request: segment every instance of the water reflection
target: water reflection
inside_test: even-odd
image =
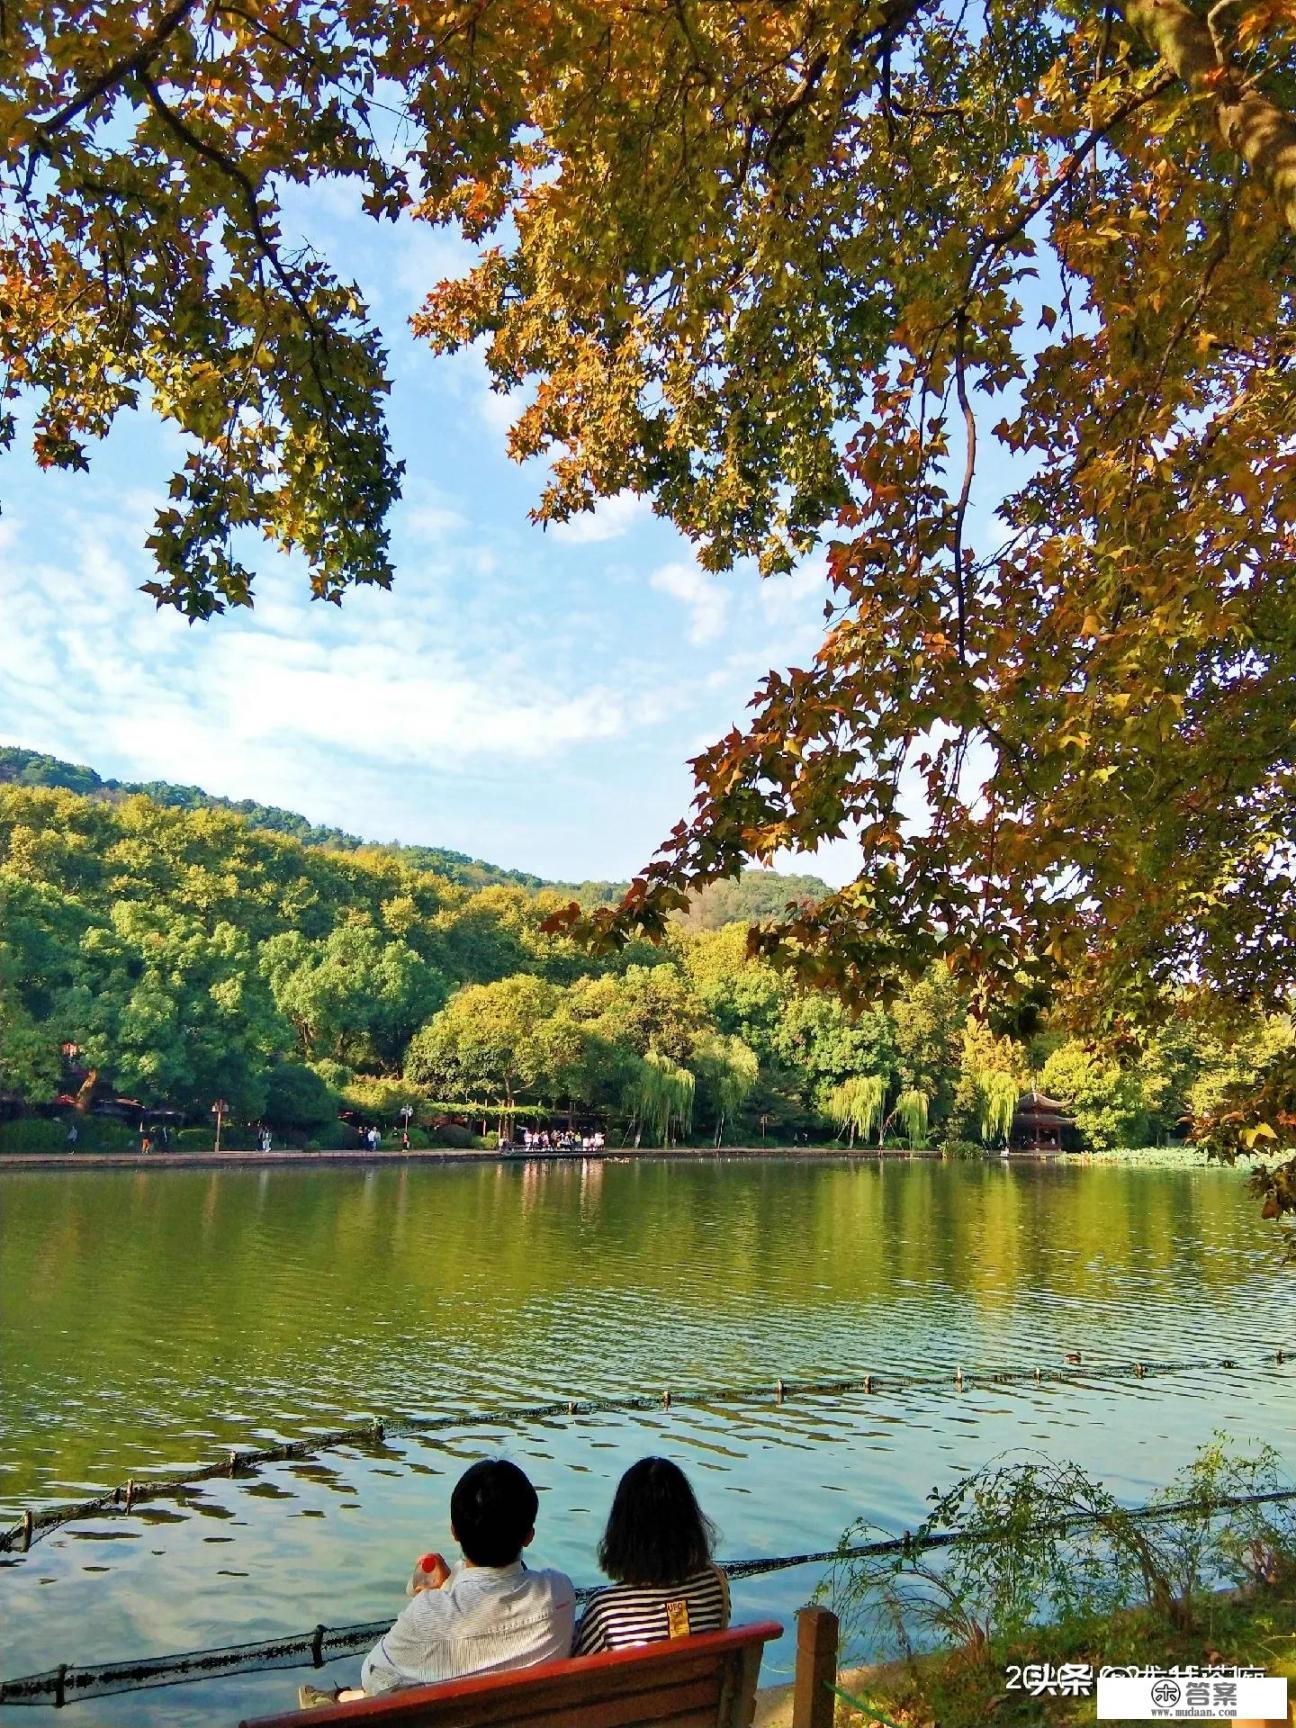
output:
[[[366,1416],[437,1415],[547,1400],[658,1392],[668,1384],[727,1385],[883,1371],[915,1373],[1039,1362],[1053,1368],[1078,1349],[1086,1360],[1231,1355],[1249,1359],[1284,1333],[1289,1292],[1241,1182],[1224,1174],[1036,1166],[532,1163],[511,1166],[4,1175],[0,1283],[3,1435],[0,1486],[6,1505],[100,1491],[132,1474],[169,1473],[252,1436],[290,1438]]]

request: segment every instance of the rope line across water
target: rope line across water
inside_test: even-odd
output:
[[[313,1668],[371,1647],[391,1625],[391,1617],[334,1629],[323,1626],[275,1639],[86,1667],[63,1663],[48,1671],[0,1682],[0,1705],[63,1705],[98,1696],[310,1664]],[[960,1541],[992,1542],[1003,1539],[1000,1530],[945,1531],[917,1540],[910,1532],[864,1544],[802,1554],[721,1563],[720,1569],[733,1581],[813,1564],[826,1565],[848,1560],[917,1553],[950,1547]],[[1126,1517],[1153,1520],[1190,1513],[1210,1515],[1250,1505],[1284,1503],[1296,1500],[1296,1487],[1247,1495],[1223,1496],[1208,1502],[1185,1500],[1149,1504],[1124,1510]],[[1091,1513],[1037,1526],[1038,1533],[1063,1532],[1107,1521],[1108,1513]],[[579,1603],[588,1600],[599,1587],[590,1585],[575,1592]]]
[[[610,1412],[631,1413],[681,1406],[708,1407],[749,1403],[782,1405],[792,1396],[831,1396],[949,1389],[964,1390],[976,1385],[1077,1383],[1239,1369],[1237,1359],[1228,1356],[1191,1361],[1163,1362],[1140,1360],[1122,1364],[1080,1367],[983,1370],[933,1376],[910,1376],[876,1373],[823,1381],[777,1380],[760,1386],[665,1389],[659,1394],[555,1400],[541,1404],[434,1417],[404,1418],[391,1423],[374,1418],[362,1424],[315,1435],[308,1439],[258,1448],[229,1447],[224,1457],[179,1477],[128,1482],[96,1498],[25,1511],[21,1520],[0,1533],[0,1552],[26,1552],[39,1538],[76,1519],[129,1511],[143,1502],[178,1497],[206,1481],[249,1474],[266,1464],[310,1460],[343,1446],[377,1446],[390,1436],[413,1435]],[[1257,1370],[1283,1363],[1293,1351],[1279,1349],[1252,1366]]]

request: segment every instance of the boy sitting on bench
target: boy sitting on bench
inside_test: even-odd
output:
[[[328,1691],[305,1684],[299,1690],[300,1707],[310,1708],[477,1673],[524,1668],[565,1658],[572,1652],[575,1596],[571,1580],[555,1570],[529,1571],[520,1556],[534,1536],[539,1497],[519,1467],[504,1460],[484,1460],[467,1469],[450,1496],[451,1533],[463,1552],[463,1562],[451,1570],[439,1561],[394,1624],[363,1662],[360,1689]]]

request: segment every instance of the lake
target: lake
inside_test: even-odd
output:
[[[395,1615],[414,1555],[449,1543],[445,1510],[453,1478],[476,1455],[506,1451],[542,1491],[535,1558],[596,1583],[594,1550],[617,1477],[638,1455],[664,1451],[686,1466],[731,1559],[831,1548],[846,1525],[864,1516],[891,1532],[914,1526],[930,1492],[1010,1448],[1073,1458],[1132,1502],[1164,1483],[1214,1431],[1275,1444],[1296,1468],[1291,1369],[1271,1366],[1274,1349],[1293,1346],[1293,1276],[1277,1264],[1277,1239],[1234,1172],[1052,1164],[643,1160],[635,1163],[0,1174],[0,1517],[209,1460],[228,1444],[259,1445],[377,1416],[394,1423],[457,1416],[463,1425],[205,1484],[192,1498],[64,1526],[0,1568],[4,1676],[257,1638]],[[302,1669],[82,1702],[63,1715],[72,1724],[191,1724],[290,1706]],[[715,1403],[513,1422],[498,1413],[518,1404],[660,1393],[720,1389]],[[736,1615],[790,1618],[822,1573],[805,1567],[735,1585]],[[775,1380],[844,1378],[868,1373],[947,1379],[939,1388],[773,1399]],[[1091,1368],[1228,1355],[1239,1368],[1105,1381]],[[978,1370],[1060,1368],[1077,1351],[1076,1383],[981,1384]],[[791,1672],[788,1639],[766,1661],[766,1684]]]

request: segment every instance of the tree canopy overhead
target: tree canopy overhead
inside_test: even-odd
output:
[[[688,890],[778,851],[850,834],[862,850],[855,884],[764,929],[760,941],[808,978],[857,992],[942,957],[995,998],[1064,979],[1096,1020],[1139,1012],[1170,982],[1209,981],[1224,998],[1276,1006],[1287,994],[1295,924],[1292,741],[1296,717],[1296,402],[1292,311],[1296,176],[1296,16],[1283,0],[940,4],[940,0],[483,0],[293,4],[60,2],[4,12],[4,388],[37,397],[37,460],[68,465],[141,390],[193,445],[153,537],[157,597],[199,616],[249,593],[229,536],[244,524],[305,550],[318,594],[388,577],[383,519],[399,479],[382,430],[382,347],[356,295],[323,260],[285,248],[276,198],[286,182],[356,177],[372,214],[455,224],[481,249],[475,270],[432,288],[414,328],[441,351],[481,340],[499,387],[534,386],[510,434],[513,454],[550,459],[538,517],[556,521],[626,487],[650,494],[715,569],[749,556],[774,573],[826,543],[830,589],[826,638],[812,665],[769,674],[749,721],[696,760],[698,802],[620,907],[582,921],[602,941],[663,927]],[[387,107],[409,126],[400,156],[381,141]]]

